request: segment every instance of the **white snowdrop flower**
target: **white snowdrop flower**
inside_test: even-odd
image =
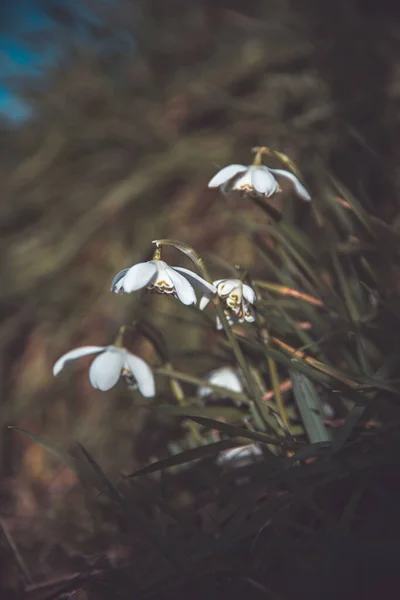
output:
[[[153,373],[150,368],[144,360],[134,355],[123,347],[110,345],[102,347],[94,346],[86,346],[74,349],[68,352],[58,359],[53,368],[53,373],[56,377],[70,361],[92,354],[99,354],[92,363],[89,372],[90,381],[93,387],[102,391],[106,391],[115,386],[121,375],[132,377],[136,380],[138,389],[144,397],[153,397],[155,394],[155,385]]]
[[[237,370],[232,367],[222,367],[209,372],[205,379],[211,384],[225,388],[229,391],[240,393],[243,393],[243,386]],[[198,390],[198,397],[204,398],[213,394],[213,389],[206,386],[200,386]]]
[[[194,288],[197,288],[204,294],[212,295],[216,293],[216,288],[194,272],[182,267],[171,267],[165,262],[159,259],[154,259],[150,261],[136,264],[130,268],[120,271],[114,278],[111,285],[111,292],[118,293],[130,293],[145,288],[151,291],[155,291],[161,294],[170,294],[178,298],[183,304],[188,305],[196,304],[197,300]]]
[[[263,456],[262,450],[260,448],[257,444],[251,444],[234,448],[223,451],[218,455],[217,463],[222,466],[226,466],[238,468],[246,466],[255,462]]]
[[[245,284],[239,279],[221,279],[213,282],[218,295],[222,301],[227,318],[230,325],[237,323],[249,322],[251,323],[255,321],[253,306],[256,300],[256,295],[254,291],[249,285]],[[205,294],[201,299],[199,305],[200,310],[203,310],[208,304],[213,297],[209,294]],[[219,318],[217,318],[217,330],[222,328]]]
[[[271,197],[274,193],[283,191],[274,175],[288,178],[293,185],[297,195],[304,200],[310,201],[311,197],[308,191],[294,174],[286,170],[269,168],[264,165],[252,165],[248,166],[237,164],[232,164],[222,169],[212,178],[208,184],[210,188],[220,187],[224,190],[229,185],[232,190],[245,192],[267,197]]]

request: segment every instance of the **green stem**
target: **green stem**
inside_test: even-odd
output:
[[[284,404],[280,387],[280,383],[277,369],[275,361],[269,355],[267,358],[268,364],[272,385],[274,391],[276,403],[283,423],[289,431],[289,424]]]

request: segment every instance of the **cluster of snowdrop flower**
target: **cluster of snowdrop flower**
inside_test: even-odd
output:
[[[153,242],[157,246],[152,260],[136,264],[119,272],[111,282],[111,292],[118,294],[127,294],[141,290],[171,295],[187,306],[198,304],[199,310],[204,310],[211,301],[219,301],[222,305],[230,327],[238,323],[252,323],[255,319],[254,306],[256,302],[256,294],[252,287],[239,279],[219,279],[211,283],[193,271],[179,266],[171,266],[161,259],[161,242]],[[114,344],[106,346],[85,346],[71,350],[59,358],[53,368],[54,376],[58,375],[69,362],[82,357],[97,354],[89,369],[89,378],[93,387],[105,392],[115,386],[121,377],[131,384],[133,380],[141,394],[146,397],[154,397],[156,392],[154,377],[152,370],[144,360],[130,352],[123,344],[124,328],[122,328]],[[253,164],[249,166],[234,164],[221,169],[209,182],[209,188],[221,187],[224,192],[228,189],[268,198],[281,189],[275,176],[287,178],[291,181],[298,196],[305,200],[311,199],[307,190],[295,175],[289,171],[278,169],[271,169],[261,164],[261,156],[269,152],[267,148],[257,148]],[[220,373],[210,383],[220,384],[233,391],[242,391],[242,385],[235,371],[228,369],[224,372]],[[217,316],[216,323],[217,329],[222,329],[222,324]],[[196,295],[196,290],[201,296],[199,301]]]
[[[169,265],[161,259],[161,251],[158,243],[152,260],[134,265],[119,272],[114,278],[111,285],[111,292],[118,294],[126,294],[141,290],[172,295],[185,305],[192,305],[198,302],[195,289],[202,294],[198,308],[202,310],[217,296],[221,299],[229,324],[254,322],[254,311],[253,306],[256,300],[255,292],[250,286],[237,279],[230,279],[217,280],[211,283],[189,269]],[[90,367],[89,376],[92,386],[102,391],[110,390],[122,376],[136,379],[138,390],[146,397],[153,397],[155,393],[154,377],[150,368],[142,359],[134,355],[125,348],[120,340],[117,344],[103,347],[86,346],[69,351],[56,362],[53,368],[54,375],[58,375],[70,361],[92,354],[99,354]],[[217,316],[217,330],[223,327]]]

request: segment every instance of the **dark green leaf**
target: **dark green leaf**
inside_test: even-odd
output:
[[[187,417],[208,429],[216,429],[222,432],[235,437],[240,437],[250,439],[257,442],[280,446],[291,447],[294,445],[286,440],[271,436],[263,433],[250,430],[212,419],[200,417]]]
[[[203,458],[216,455],[223,450],[225,450],[242,444],[233,440],[223,440],[215,443],[190,449],[179,454],[174,455],[162,460],[153,463],[125,477],[129,478],[151,473],[166,469],[167,468],[183,464]]]
[[[311,443],[326,442],[330,441],[331,437],[323,421],[322,414],[322,404],[311,380],[303,374],[291,369],[289,372],[293,385],[293,391],[295,400],[306,432]]]

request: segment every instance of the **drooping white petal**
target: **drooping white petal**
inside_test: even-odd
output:
[[[268,168],[264,166],[257,167],[251,167],[251,177],[252,185],[257,192],[267,197],[270,197],[276,191],[278,184],[276,180]]]
[[[200,300],[199,304],[199,308],[200,310],[204,310],[211,300],[211,297],[206,295],[204,295]]]
[[[238,279],[225,279],[220,282],[217,287],[218,295],[222,297],[230,294],[236,289],[234,288],[238,288],[238,292],[241,297],[241,290],[242,282]]]
[[[155,263],[157,261],[150,261],[148,262],[138,263],[130,268],[125,275],[123,281],[123,290],[128,293],[144,288],[148,285],[157,272],[157,267]]]
[[[247,168],[246,166],[237,164],[232,164],[222,169],[212,178],[208,184],[208,188],[213,188],[218,187],[222,185],[231,179],[236,175],[243,171],[244,172]]]
[[[246,191],[252,191],[253,189],[252,177],[251,172],[252,167],[248,167],[241,177],[237,178],[232,187],[233,190]]]
[[[249,285],[245,284],[243,284],[243,295],[244,297],[249,303],[254,304],[256,300],[256,296],[255,292]]]
[[[120,376],[124,361],[124,352],[120,349],[109,345],[106,350],[93,361],[89,371],[89,377],[93,387],[102,391],[106,391],[112,388],[117,382]]]
[[[311,197],[308,191],[294,174],[288,171],[279,169],[270,169],[271,172],[276,174],[287,178],[293,183],[295,191],[299,197],[307,201],[311,201]]]
[[[216,289],[215,285],[209,283],[200,276],[194,272],[188,269],[181,267],[170,267],[179,272],[191,283],[191,285],[200,289],[204,293],[209,293],[216,294]]]
[[[174,269],[170,267],[168,270],[168,274],[172,281],[178,298],[183,304],[188,305],[195,304],[197,301],[196,295],[192,286],[186,278]]]
[[[143,396],[148,397],[154,397],[155,393],[155,386],[154,377],[151,369],[144,360],[126,351],[124,358],[124,367],[130,370],[137,383],[139,389]]]
[[[111,284],[110,291],[114,293],[118,293],[120,292],[122,287],[123,287],[123,279],[128,271],[129,271],[129,267],[125,269],[121,270],[113,279]]]
[[[58,375],[67,363],[71,361],[87,355],[97,353],[103,351],[106,347],[90,346],[79,347],[68,352],[59,358],[56,362],[53,367],[53,371],[54,377]]]

